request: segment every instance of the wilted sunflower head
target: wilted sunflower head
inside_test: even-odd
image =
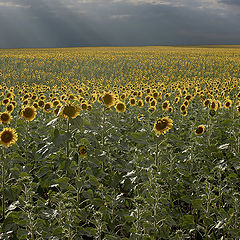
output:
[[[172,125],[173,121],[168,117],[163,117],[165,118],[159,119],[155,122],[153,130],[159,135],[165,134],[166,132],[172,128],[173,124]]]
[[[200,125],[194,130],[196,131],[194,131],[196,135],[202,135],[204,133],[205,129],[204,125]]]
[[[11,115],[7,112],[2,112],[4,113],[0,113],[0,123],[9,124],[12,119]]]
[[[15,142],[17,141],[18,137],[17,132],[16,134],[15,129],[9,128],[4,128],[2,132],[0,134],[0,144],[7,148],[11,145],[16,143]]]
[[[126,107],[125,103],[119,101],[119,103],[118,101],[115,107],[117,112],[125,112],[126,111]]]
[[[32,121],[35,117],[37,113],[36,110],[36,108],[32,106],[28,106],[24,108],[23,108],[21,112],[21,116],[23,116],[25,120],[30,121]]]
[[[114,105],[115,103],[115,99],[114,95],[109,93],[105,93],[102,97],[102,100],[104,104],[108,107],[110,107]]]
[[[83,158],[87,156],[87,153],[88,149],[85,145],[81,145],[79,148],[79,153],[82,158],[83,156]]]

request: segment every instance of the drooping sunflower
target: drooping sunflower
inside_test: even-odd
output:
[[[115,104],[116,111],[120,113],[121,112],[125,112],[126,111],[126,107],[125,103],[118,101],[120,102],[117,102],[116,106]]]
[[[165,134],[168,131],[172,128],[173,124],[172,125],[173,121],[173,120],[168,117],[164,117],[161,119],[159,119],[155,122],[153,130],[159,135]]]
[[[36,118],[37,111],[36,113],[36,108],[32,106],[28,106],[24,108],[23,108],[20,115],[21,115],[21,117],[23,116],[26,121],[30,121],[34,120],[35,116]]]
[[[83,158],[87,156],[87,152],[88,150],[87,146],[83,145],[82,144],[79,148],[79,153],[82,158],[83,156]]]
[[[115,99],[114,95],[109,93],[105,93],[102,97],[102,99],[103,103],[107,106],[105,107],[109,107],[108,108],[114,105],[115,103]]]
[[[202,135],[204,133],[205,129],[204,125],[200,125],[194,130],[196,131],[194,131],[196,135]]]
[[[68,104],[70,105],[63,106],[61,111],[59,115],[60,115],[67,119],[72,118],[72,119],[76,118],[79,114],[80,113],[79,109],[80,111],[79,107],[72,105]]]
[[[11,145],[16,143],[16,142],[18,138],[18,136],[15,130],[16,129],[8,128],[4,128],[0,134],[0,144],[7,148]]]
[[[11,122],[12,118],[12,116],[8,113],[10,112],[2,112],[4,113],[0,113],[0,123],[9,124]]]

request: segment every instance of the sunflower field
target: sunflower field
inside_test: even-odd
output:
[[[21,240],[80,240],[84,239],[109,240],[127,239],[150,240],[184,239],[211,240],[240,239],[240,59],[240,46],[197,47],[114,47],[43,49],[0,49],[0,56],[0,210],[0,239]]]

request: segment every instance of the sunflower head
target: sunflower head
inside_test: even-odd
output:
[[[12,119],[11,115],[7,112],[2,112],[4,113],[0,113],[0,123],[9,124]]]
[[[6,111],[10,113],[13,112],[14,108],[14,105],[11,103],[6,106]]]
[[[17,141],[18,137],[17,132],[16,134],[15,129],[9,128],[4,128],[2,132],[0,134],[0,144],[7,148],[11,145],[16,143],[15,142]]]
[[[32,106],[28,106],[24,108],[23,109],[21,112],[21,116],[23,116],[26,121],[30,121],[34,120],[35,116],[36,118],[37,111],[36,113],[36,108]]]
[[[72,119],[76,118],[79,114],[80,112],[78,107],[73,105],[69,105],[71,104],[64,106],[59,114],[65,118],[68,119],[72,118]]]
[[[102,100],[104,104],[108,107],[110,107],[114,105],[115,103],[115,99],[114,95],[109,93],[105,93],[102,97]]]
[[[122,113],[120,112],[125,112],[126,111],[126,107],[125,103],[119,101],[119,103],[118,101],[115,107],[117,112]]]
[[[144,103],[142,99],[139,99],[138,103],[138,107],[141,108],[143,107]]]
[[[153,130],[159,135],[165,134],[168,131],[172,128],[173,124],[172,125],[173,121],[169,118],[167,117],[163,117],[165,118],[159,119],[155,122]]]
[[[200,125],[194,130],[196,131],[194,131],[196,135],[202,135],[204,133],[205,129],[204,125]]]
[[[133,97],[129,99],[129,102],[131,106],[137,105],[136,104],[136,98]]]
[[[170,103],[169,105],[169,100],[168,102],[167,100],[163,102],[162,105],[162,110],[167,111],[169,107]]]
[[[229,99],[227,99],[224,104],[225,108],[227,108],[227,109],[231,107],[232,105],[232,101]]]
[[[84,101],[81,105],[81,109],[86,111],[88,107],[88,104],[85,102]]]
[[[88,150],[87,146],[83,145],[82,144],[79,148],[79,153],[82,158],[83,156],[83,158],[87,156],[87,152]]]

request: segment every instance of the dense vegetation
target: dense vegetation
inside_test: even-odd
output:
[[[240,48],[229,46],[225,48],[169,47],[104,48],[33,49],[0,50],[0,152],[1,176],[0,239],[70,239],[110,239],[240,239],[240,132]]]

